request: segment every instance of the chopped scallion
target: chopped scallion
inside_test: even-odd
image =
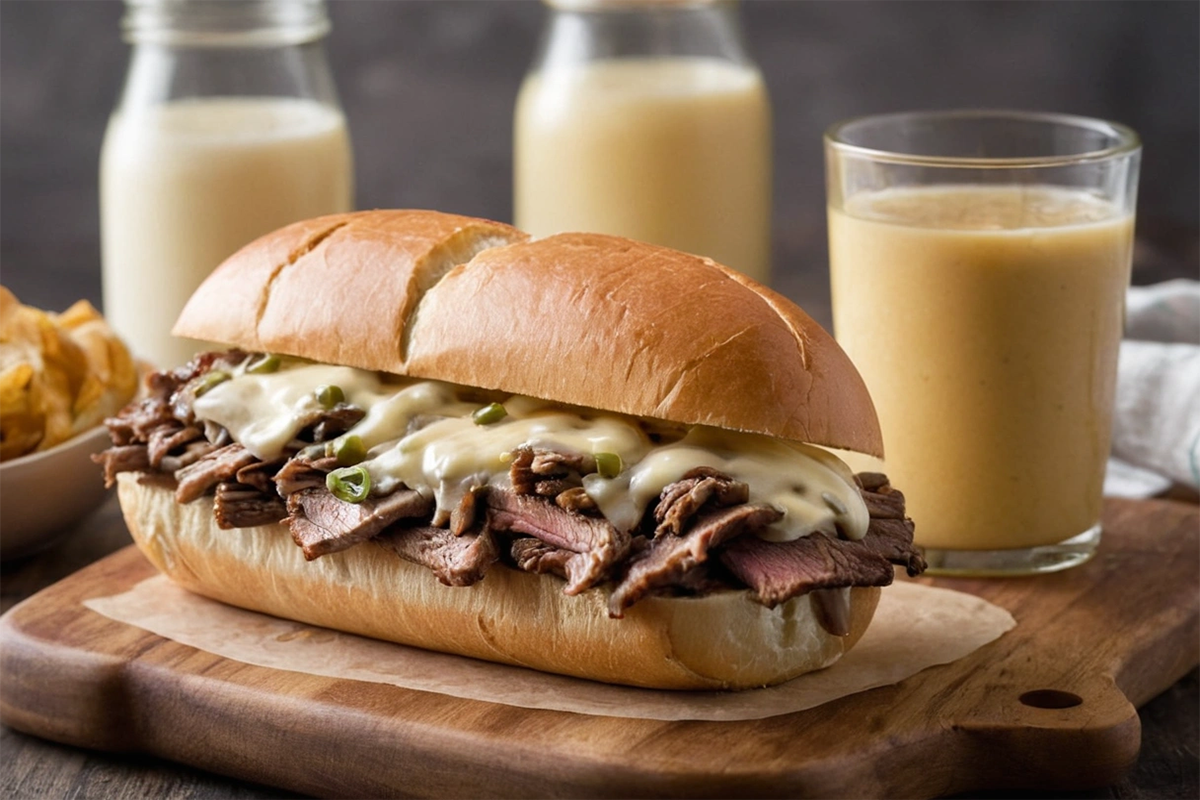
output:
[[[262,354],[253,360],[246,368],[246,373],[257,374],[267,374],[276,372],[280,368],[281,360],[278,355],[270,354]]]
[[[194,397],[200,397],[216,386],[230,379],[231,377],[230,373],[222,370],[212,370],[207,373],[200,379],[195,388]]]
[[[366,499],[370,491],[371,485],[370,475],[364,467],[358,466],[350,466],[330,471],[326,477],[326,486],[335,497],[346,502],[359,503]]]
[[[491,403],[475,411],[472,415],[473,422],[478,425],[488,425],[499,421],[507,416],[507,412],[503,405],[499,403]]]
[[[345,402],[345,395],[341,387],[334,385],[322,385],[317,388],[316,393],[317,400],[324,408],[331,409],[340,403]]]
[[[620,474],[623,468],[622,459],[618,453],[604,452],[594,454],[594,458],[596,463],[597,471],[603,478],[615,478]]]
[[[337,459],[339,465],[344,467],[358,464],[366,458],[367,450],[361,438],[357,435],[345,435],[333,441],[333,454]]]

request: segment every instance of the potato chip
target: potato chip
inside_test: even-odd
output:
[[[113,414],[132,398],[137,388],[137,368],[129,352],[92,305],[82,299],[61,314],[52,314],[21,304],[11,292],[0,285],[0,461],[38,450],[48,449],[102,422],[104,418]]]
[[[31,396],[34,370],[29,363],[16,363],[0,371],[0,461],[31,451],[42,440],[44,429],[44,415],[34,410],[36,404]],[[5,347],[0,344],[0,351]]]

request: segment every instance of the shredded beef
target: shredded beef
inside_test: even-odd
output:
[[[533,448],[533,457],[530,468],[534,474],[546,476],[554,476],[574,472],[582,475],[596,471],[596,465],[594,457],[587,454],[562,452],[539,448]]]
[[[566,478],[556,478],[537,481],[534,485],[534,494],[543,497],[554,499],[560,494],[574,488],[579,487],[579,483]]]
[[[578,514],[593,514],[597,512],[598,508],[595,502],[582,487],[572,487],[562,491],[555,496],[555,504],[566,511]]]
[[[770,506],[744,504],[737,506],[704,512],[696,517],[686,536],[667,536],[657,538],[642,557],[633,563],[610,597],[609,612],[612,617],[622,617],[625,609],[655,589],[669,585],[707,560],[710,550],[744,533],[751,533],[761,530],[782,517],[782,512]],[[753,535],[745,538],[758,540]]]
[[[175,494],[178,503],[187,503],[200,497],[221,482],[233,479],[241,468],[256,462],[257,458],[240,444],[230,444],[213,451],[177,471],[174,476],[178,482]]]
[[[521,447],[515,451],[509,472],[514,492],[520,495],[536,494],[551,498],[568,489],[580,485],[581,476],[596,471],[595,458],[588,454],[561,452],[542,448]]]
[[[96,454],[91,457],[94,462],[103,465],[105,486],[108,488],[114,485],[117,473],[129,471],[140,471],[149,469],[150,463],[146,445],[140,444],[129,444],[131,445],[115,446]]]
[[[574,558],[578,558],[579,554],[550,545],[534,537],[520,537],[513,540],[511,547],[511,556],[520,570],[541,574],[553,574],[569,580],[568,564]]]
[[[272,477],[284,465],[282,460],[267,462],[256,462],[238,470],[235,477],[237,482],[251,487],[263,493],[276,494],[276,489]]]
[[[365,417],[366,412],[360,407],[345,403],[340,403],[329,409],[316,409],[302,416],[299,421],[301,431],[311,429],[311,441],[319,443],[330,440],[346,432]]]
[[[183,450],[177,454],[164,456],[158,468],[166,475],[170,475],[173,481],[175,473],[216,451],[220,446],[204,439],[200,439],[184,445]]]
[[[308,560],[373,539],[404,558],[429,567],[444,584],[463,587],[480,579],[499,555],[499,540],[520,570],[558,575],[566,580],[565,594],[575,594],[616,576],[618,582],[610,596],[610,612],[614,617],[648,594],[708,594],[725,589],[748,587],[758,601],[771,605],[811,592],[815,611],[826,629],[839,634],[845,626],[841,587],[887,585],[899,564],[914,576],[926,567],[920,552],[912,543],[913,524],[905,515],[905,498],[878,472],[854,476],[871,518],[867,534],[858,542],[819,532],[790,542],[771,543],[753,535],[781,518],[774,507],[749,504],[749,486],[708,466],[694,469],[663,490],[656,504],[633,531],[619,531],[610,524],[581,486],[583,476],[597,470],[594,456],[539,447],[519,447],[508,472],[513,489],[473,487],[453,509],[441,509],[433,519],[433,502],[406,488],[356,504],[340,501],[325,488],[327,473],[339,466],[335,458],[320,457],[321,444],[351,429],[366,416],[363,409],[347,404],[313,411],[302,423],[286,458],[267,463],[258,460],[215,423],[195,420],[193,404],[208,371],[236,367],[248,354],[238,351],[201,354],[184,368],[148,376],[146,397],[107,421],[115,446],[93,458],[103,466],[107,486],[123,471],[142,471],[142,479],[175,483],[177,500],[187,502],[215,489],[214,513],[221,528],[248,527],[284,521]],[[442,418],[420,414],[409,421],[409,433]]]
[[[166,425],[180,425],[172,414],[171,407],[166,398],[152,395],[126,407],[116,416],[105,420],[114,444],[120,446],[138,443],[146,444],[152,432]]]
[[[320,489],[325,487],[327,473],[339,467],[335,457],[325,457],[313,460],[298,455],[286,462],[272,478],[280,495],[287,496],[306,489]]]
[[[204,436],[202,429],[193,425],[185,426],[173,420],[170,424],[161,425],[148,436],[148,450],[150,466],[154,468],[160,468],[164,458],[174,451]]]
[[[447,529],[428,526],[415,526],[411,527],[393,526],[375,538],[376,542],[407,560],[428,567],[442,583],[451,586],[468,586],[483,578],[489,566],[497,560],[498,552],[493,534],[488,530],[456,536]]]
[[[282,522],[287,516],[287,511],[283,500],[273,493],[266,493],[246,484],[231,482],[223,482],[217,485],[214,501],[214,515],[219,527],[223,529],[246,528]]]
[[[689,520],[706,504],[724,507],[749,502],[749,486],[706,466],[689,470],[680,480],[665,487],[660,496],[659,502],[654,511],[654,518],[657,523],[655,537],[665,534],[681,535]]]
[[[586,556],[575,580],[570,582],[564,591],[568,594],[576,594],[606,579],[613,567],[623,559],[628,551],[630,540],[628,533],[619,531],[605,519],[582,516],[565,511],[544,498],[519,494],[491,487],[486,494],[488,509],[487,525],[494,530],[507,530],[533,536],[551,545]]]
[[[175,418],[186,424],[190,424],[195,420],[193,408],[197,393],[208,387],[205,377],[209,372],[216,370],[229,370],[237,366],[249,355],[245,352],[235,349],[223,352],[208,352],[197,355],[192,361],[172,373],[155,373],[160,388],[166,388],[174,385],[170,398],[171,409]]]
[[[294,540],[302,549],[306,560],[312,560],[326,554],[343,550],[373,537],[389,525],[401,519],[427,516],[432,508],[432,502],[415,491],[403,489],[381,497],[370,497],[359,503],[351,503],[340,500],[323,487],[316,489],[306,489],[289,495],[287,499],[287,524]]]

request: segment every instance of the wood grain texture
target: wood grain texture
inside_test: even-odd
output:
[[[121,550],[17,606],[0,621],[1,714],[6,725],[58,741],[103,750],[160,756],[247,780],[325,796],[535,796],[558,795],[621,796],[931,796],[986,787],[1068,789],[1109,784],[1121,777],[1137,757],[1141,729],[1134,706],[1167,688],[1199,662],[1200,511],[1177,502],[1113,502],[1107,508],[1105,541],[1096,559],[1079,569],[1049,577],[995,581],[929,579],[930,583],[976,592],[1012,610],[1019,624],[1011,633],[960,662],[926,671],[899,685],[859,694],[802,713],[738,723],[630,720],[521,709],[372,684],[281,672],[229,661],[108,620],[79,606],[81,599],[122,591],[153,571],[134,549]],[[1084,701],[1073,709],[1022,706],[1019,696],[1034,689],[1075,693]]]

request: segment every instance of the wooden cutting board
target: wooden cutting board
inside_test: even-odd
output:
[[[228,775],[318,795],[357,797],[392,795],[420,796],[883,796],[928,797],[980,788],[1076,789],[1113,783],[1136,761],[1141,731],[1135,708],[1169,686],[1200,662],[1200,514],[1195,506],[1163,501],[1112,501],[1106,506],[1105,536],[1098,556],[1081,568],[1051,576],[1000,580],[927,579],[922,582],[976,593],[1012,611],[1018,628],[957,663],[927,670],[897,685],[864,692],[800,713],[744,722],[664,722],[523,709],[382,685],[278,671],[227,660],[108,619],[81,606],[82,600],[124,592],[154,570],[131,546],[28,599],[0,619],[0,720],[19,730],[81,747],[156,755]]]

